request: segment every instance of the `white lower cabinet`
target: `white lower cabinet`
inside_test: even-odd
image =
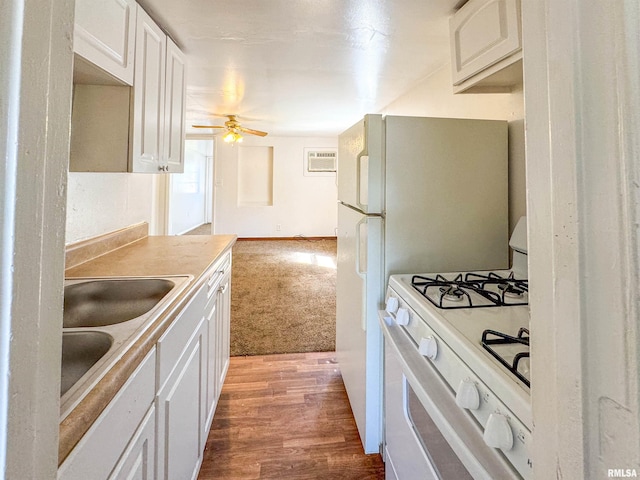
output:
[[[230,272],[223,279],[218,290],[217,323],[218,334],[215,354],[216,358],[216,380],[221,390],[229,365],[230,355],[230,295],[231,291],[230,284]]]
[[[155,406],[152,405],[139,428],[119,462],[110,476],[108,480],[118,480],[122,479],[131,480],[152,480],[156,478],[155,471],[155,445],[156,415]]]
[[[208,350],[207,357],[208,367],[207,390],[207,415],[204,427],[206,433],[210,428],[229,364],[230,338],[230,304],[231,282],[231,252],[211,269],[209,275],[208,301],[205,310],[208,332]]]
[[[171,376],[157,396],[157,436],[159,440],[157,452],[157,478],[169,480],[178,479],[193,479],[197,477],[206,440],[201,429],[205,416],[206,388],[206,323],[203,317]]]
[[[229,363],[231,252],[228,252],[205,273],[206,281],[172,322],[152,349],[59,468],[57,477],[61,480],[109,480],[132,479],[191,480],[197,478],[209,430]]]
[[[58,478],[62,480],[97,480],[115,478],[154,478],[152,477],[124,476],[125,471],[153,472],[154,429],[148,425],[153,417],[153,402],[155,394],[155,372],[156,352],[155,347],[145,358],[120,390],[58,469]],[[115,475],[119,468],[123,475]],[[131,465],[139,462],[139,465]]]
[[[202,428],[206,417],[207,379],[207,323],[203,313],[207,297],[207,286],[203,285],[185,308],[163,335],[158,342],[158,368],[159,388],[156,401],[157,419],[156,437],[158,437],[156,467],[157,478],[167,480],[196,478],[201,462],[206,437]]]

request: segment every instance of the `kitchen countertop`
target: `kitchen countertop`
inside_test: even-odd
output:
[[[187,288],[128,350],[60,423],[59,454],[60,465],[117,393],[174,319],[177,313],[182,309],[204,281],[203,275],[207,269],[234,245],[237,237],[233,235],[186,235],[184,236],[148,236],[65,271],[65,277],[141,276],[193,275],[193,279]]]

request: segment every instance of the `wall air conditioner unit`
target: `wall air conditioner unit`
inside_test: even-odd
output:
[[[316,149],[310,148],[305,150],[305,154],[304,158],[305,162],[304,175],[330,175],[335,174],[337,163],[337,150],[333,149]]]

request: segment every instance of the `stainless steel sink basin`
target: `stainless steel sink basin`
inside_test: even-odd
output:
[[[75,331],[63,333],[62,346],[61,396],[63,395],[108,352],[113,343],[113,338],[107,333],[96,331]]]
[[[168,275],[159,277],[92,277],[66,278],[64,289],[63,341],[61,397],[61,420],[65,418],[86,395],[128,350],[189,286],[194,277],[190,275]]]
[[[145,314],[161,301],[175,286],[174,282],[168,279],[150,278],[137,278],[121,279],[101,279],[66,285],[64,291],[63,328],[92,327],[107,326],[125,322]]]

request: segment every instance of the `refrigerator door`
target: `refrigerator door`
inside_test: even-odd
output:
[[[383,124],[381,115],[366,115],[365,118],[339,136],[337,176],[338,186],[338,200],[366,214],[381,214],[384,207],[384,189]]]
[[[336,355],[361,439],[366,453],[378,453],[381,440],[381,353],[382,337],[377,322],[377,312],[383,289],[382,258],[383,220],[378,216],[368,216],[339,203],[338,212],[337,268]]]
[[[385,147],[386,183],[385,206],[385,247],[386,277],[391,274],[504,269],[509,267],[508,228],[508,126],[506,121],[385,116]]]

